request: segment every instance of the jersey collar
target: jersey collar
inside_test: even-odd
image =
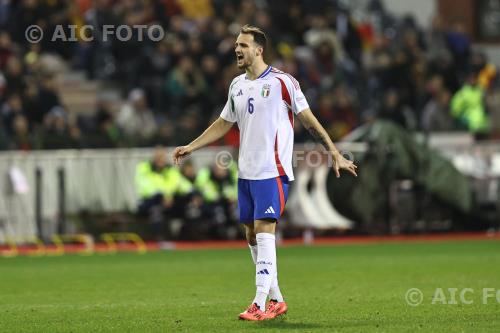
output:
[[[264,72],[259,75],[256,79],[259,79],[264,77],[271,71],[272,67],[269,65]],[[245,79],[249,79],[248,78],[245,74]]]

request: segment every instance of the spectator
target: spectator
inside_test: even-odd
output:
[[[152,235],[158,239],[163,240],[169,230],[165,230],[165,224],[168,222],[166,218],[167,214],[173,210],[174,202],[174,197],[177,190],[179,177],[178,176],[178,170],[172,167],[167,165],[167,158],[165,150],[161,148],[157,148],[154,153],[152,160],[139,163],[136,168],[135,181],[137,190],[140,200],[138,207],[138,215],[147,216],[151,227]]]
[[[27,118],[22,114],[16,114],[13,119],[12,130],[12,134],[9,140],[9,145],[8,149],[13,150],[18,150],[27,151],[38,148],[35,141],[33,135],[29,131],[29,127]]]
[[[196,170],[193,163],[189,160],[183,162],[179,176],[179,181],[176,196],[175,210],[174,215],[181,217],[184,221],[181,234],[182,238],[199,239],[214,233],[211,230],[210,216],[208,208],[201,193],[195,186],[195,182],[197,175]]]
[[[427,58],[432,61],[443,55],[447,56],[451,56],[451,52],[448,47],[446,37],[446,33],[444,24],[442,18],[437,16],[432,19],[431,27],[428,32],[426,41],[427,45]]]
[[[0,31],[0,70],[4,70],[8,61],[13,55],[13,47],[11,38],[9,34],[5,31]]]
[[[435,95],[432,99],[428,101],[423,110],[422,121],[422,129],[427,133],[431,132],[450,131],[454,129],[449,106],[450,105],[451,95],[448,90],[442,90]]]
[[[318,113],[323,123],[331,125],[327,127],[328,134],[335,140],[339,140],[355,128],[358,122],[355,108],[345,86],[340,86],[328,94],[325,94],[320,97],[318,108]]]
[[[44,115],[42,112],[40,102],[40,88],[37,81],[33,80],[28,80],[26,88],[23,95],[23,104],[26,114],[28,120],[31,126],[37,128],[41,126],[43,121]]]
[[[18,94],[22,94],[22,93],[26,87],[25,76],[24,78],[23,73],[24,75],[22,62],[16,57],[9,57],[6,63],[5,74],[5,79],[7,83],[6,94],[11,94],[13,93]]]
[[[451,52],[454,58],[457,70],[461,73],[465,72],[467,68],[467,62],[469,58],[470,52],[470,38],[466,35],[466,31],[463,21],[458,20],[453,23],[452,28],[448,32],[446,38]]]
[[[386,92],[384,96],[383,103],[378,113],[379,117],[385,119],[392,121],[397,124],[405,128],[410,129],[416,129],[416,120],[412,111],[409,107],[405,105],[401,102],[400,97],[396,89],[391,89]]]
[[[185,108],[191,105],[202,102],[201,101],[206,88],[206,83],[198,68],[195,65],[192,59],[184,56],[173,70],[167,80],[167,90],[170,95],[170,101],[171,105],[174,110],[174,116],[176,116]]]
[[[96,112],[89,121],[86,138],[87,144],[94,148],[108,148],[119,147],[122,140],[121,138],[122,134],[116,123],[115,118],[112,101],[103,96],[100,96],[97,102],[97,108]]]
[[[216,202],[220,200],[226,200],[234,203],[237,197],[236,185],[237,181],[237,167],[234,162],[227,167],[217,164],[214,165],[210,168],[204,168],[199,170],[195,183],[207,202]]]
[[[201,60],[201,70],[206,82],[207,90],[209,89],[210,92],[205,94],[202,104],[207,107],[208,110],[216,110],[219,105],[223,105],[225,102],[225,97],[227,96],[227,92],[222,85],[219,80],[219,73],[221,69],[217,58],[211,55],[205,55]]]
[[[200,169],[196,178],[195,183],[196,187],[200,192],[209,208],[209,216],[214,224],[214,229],[222,238],[226,228],[234,224],[237,199],[237,168],[235,164],[231,163],[228,168],[222,166],[217,163],[210,168],[204,168]]]
[[[144,54],[141,66],[142,66],[141,72],[142,74],[141,86],[145,88],[148,96],[151,96],[150,100],[155,112],[164,112],[168,107],[166,95],[164,88],[164,82],[169,70],[171,66],[171,57],[168,43],[165,41],[161,41],[153,46],[146,48]]]
[[[61,106],[56,106],[51,109],[49,113],[45,116],[42,131],[42,145],[43,149],[56,149],[79,148],[83,148],[81,133],[78,127],[68,121],[68,116],[65,110]]]
[[[121,109],[118,115],[117,122],[118,126],[123,132],[127,139],[134,143],[142,143],[146,140],[151,138],[155,133],[157,129],[156,121],[153,112],[148,107],[144,91],[142,89],[136,88],[129,93],[128,102]]]
[[[57,107],[61,107],[61,104],[58,91],[57,90],[56,77],[52,74],[46,74],[41,80],[41,85],[38,91],[37,102],[38,106],[35,113],[30,115],[30,118],[36,123],[41,123],[49,112],[53,110]]]
[[[451,101],[451,113],[454,119],[456,119],[462,127],[477,135],[482,137],[489,132],[489,118],[486,112],[484,102],[484,90],[478,85],[477,73],[473,72],[468,74],[467,81],[461,89],[455,93]]]
[[[0,111],[0,115],[3,123],[8,134],[12,134],[14,132],[13,127],[14,118],[18,115],[24,115],[24,113],[21,99],[19,95],[14,93],[7,97],[6,102],[2,106]]]

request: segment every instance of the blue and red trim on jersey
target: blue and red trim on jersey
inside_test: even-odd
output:
[[[294,86],[296,90],[300,90],[300,86],[297,80],[291,75],[282,71],[278,70],[274,68],[272,68],[271,72],[276,73],[274,74],[279,74],[286,75],[290,80]]]
[[[294,120],[293,113],[291,107],[291,98],[288,90],[285,83],[284,82],[281,78],[277,77],[278,80],[280,81],[281,87],[282,98],[286,105],[288,110],[288,115],[292,128],[294,127]]]
[[[281,78],[277,77],[278,80],[280,81],[281,87],[282,98],[287,107],[289,120],[291,124],[292,128],[294,128],[294,118],[293,113],[291,107],[291,99],[290,94],[284,82]],[[286,175],[286,174],[279,158],[278,147],[278,133],[276,133],[275,140],[275,161],[277,166],[278,172],[280,176]]]
[[[280,160],[279,156],[278,147],[278,133],[276,133],[275,138],[274,155],[275,153],[275,161],[279,175],[282,176],[286,175],[286,172],[285,172]]]

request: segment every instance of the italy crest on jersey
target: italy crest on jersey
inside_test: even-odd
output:
[[[270,94],[270,89],[271,85],[269,84],[264,84],[261,92],[262,97],[267,98]]]

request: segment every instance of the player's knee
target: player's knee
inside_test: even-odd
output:
[[[275,219],[262,219],[264,220],[259,220],[255,221],[254,226],[254,230],[255,234],[262,233],[270,233],[274,234],[275,233],[276,221]]]
[[[248,243],[252,246],[257,244],[256,239],[256,235],[253,229],[247,228],[246,229],[246,238]]]
[[[254,229],[254,224],[252,223],[247,223],[249,224],[244,224],[245,233],[247,241],[252,246],[257,244],[256,241],[256,235]]]

